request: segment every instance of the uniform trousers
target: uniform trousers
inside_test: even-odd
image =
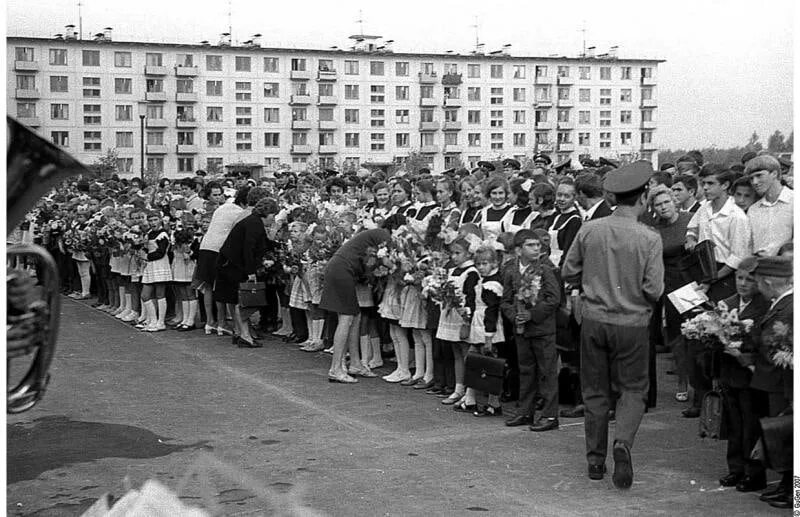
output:
[[[533,417],[535,410],[535,401],[537,393],[543,402],[541,413],[542,418],[558,418],[558,379],[556,339],[555,335],[536,337],[528,337],[518,334],[514,337],[516,345],[519,370],[519,401],[520,413]]]
[[[763,416],[763,409],[767,403],[767,398],[764,393],[747,387],[743,388],[734,388],[723,383],[723,390],[726,415],[727,431],[727,452],[726,457],[729,473],[744,474],[751,476],[763,475],[765,469],[762,462],[750,459],[751,453],[760,435],[759,418]]]
[[[608,446],[608,412],[611,406],[612,386],[618,395],[615,413],[616,417],[615,440],[632,447],[644,412],[649,385],[648,367],[649,361],[649,329],[647,325],[636,327],[607,324],[584,317],[581,329],[581,380],[585,411],[585,434],[588,464],[593,465],[605,464]]]

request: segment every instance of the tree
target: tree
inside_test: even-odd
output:
[[[420,168],[429,167],[429,160],[424,156],[416,150],[412,150],[405,161],[403,167],[404,170],[411,174],[416,174]]]
[[[211,176],[222,174],[222,169],[217,161],[208,161],[206,169],[206,175]]]
[[[118,157],[118,153],[115,147],[107,150],[105,154],[101,155],[96,161],[88,166],[89,169],[97,174],[102,178],[109,178],[118,171],[118,167],[117,163]]]
[[[785,144],[785,148],[784,151],[787,152],[793,152],[793,131],[792,131],[789,136],[786,140],[784,146]]]
[[[784,136],[780,130],[776,130],[768,139],[767,150],[772,153],[777,153],[784,152],[785,148]]]
[[[760,143],[758,134],[754,131],[745,147],[746,151],[750,151],[755,152],[761,151],[763,149],[763,145]]]

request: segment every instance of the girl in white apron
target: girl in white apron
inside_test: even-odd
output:
[[[491,203],[482,209],[480,215],[480,221],[479,225],[483,233],[483,237],[486,239],[498,237],[502,231],[502,221],[511,208],[510,204],[507,201],[509,191],[508,184],[502,177],[492,177],[486,184],[484,188],[484,195]]]
[[[569,248],[581,225],[582,219],[575,205],[575,191],[574,184],[571,180],[561,181],[556,190],[556,200],[557,214],[547,231],[550,236],[551,251],[550,256],[551,262],[560,269],[563,264],[564,254]]]

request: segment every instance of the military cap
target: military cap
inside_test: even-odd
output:
[[[323,171],[323,176],[324,178],[328,178],[333,177],[339,174],[339,173],[340,172],[333,168],[324,168]]]
[[[753,274],[756,269],[758,264],[758,257],[754,256],[748,256],[741,261],[737,269],[743,271]]]
[[[431,172],[429,168],[427,167],[423,167],[419,169],[417,173],[420,174],[431,174]]]
[[[502,161],[504,169],[505,168],[509,168],[515,170],[520,170],[521,165],[519,161],[515,159],[511,158],[507,158]]]
[[[563,171],[565,169],[570,169],[571,167],[571,158],[567,158],[567,159],[554,167],[555,171],[559,172],[559,173]]]
[[[757,155],[755,152],[751,151],[745,153],[742,157],[741,162],[742,160],[742,164],[746,164],[749,161],[756,157]]]
[[[620,194],[634,191],[646,185],[654,172],[650,161],[641,160],[608,172],[605,176],[603,186],[606,191],[616,194]]]
[[[787,159],[782,157],[778,157],[777,159],[780,164],[783,171],[786,171],[792,168],[793,162]]]
[[[477,164],[478,168],[480,168],[484,169],[488,171],[493,171],[495,170],[495,166],[491,162],[485,161],[479,161]]]
[[[552,164],[552,159],[547,155],[543,153],[538,153],[534,155],[533,159],[534,163],[538,162],[542,162],[549,166],[550,165]]]
[[[770,256],[758,258],[755,274],[757,275],[775,277],[789,277],[793,276],[793,264],[791,259],[787,257],[777,257]]]
[[[589,157],[585,157],[580,159],[580,164],[585,168],[594,168],[598,167],[598,164],[593,160]]]
[[[669,162],[661,164],[661,165],[659,169],[661,171],[667,171],[667,170],[675,168],[675,165],[672,163],[667,163]]]
[[[602,158],[599,158],[598,162],[600,166],[609,166],[615,168],[619,168],[620,165],[618,161],[612,159],[608,159],[604,157],[600,157]]]

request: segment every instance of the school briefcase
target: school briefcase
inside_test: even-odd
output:
[[[466,357],[465,366],[465,385],[480,392],[485,392],[494,395],[500,395],[503,391],[504,368],[506,363],[505,359],[501,359],[476,353],[468,353]]]
[[[716,278],[717,272],[717,264],[714,252],[714,243],[710,240],[706,239],[696,244],[694,251],[702,276],[701,283],[711,283]]]
[[[239,305],[246,308],[251,307],[261,307],[267,305],[266,290],[266,284],[263,282],[243,282],[239,284],[238,295]]]
[[[763,444],[763,452],[766,466],[771,469],[780,472],[790,471],[793,466],[793,415],[789,414],[775,417],[763,418],[759,419],[761,430],[761,436]]]

